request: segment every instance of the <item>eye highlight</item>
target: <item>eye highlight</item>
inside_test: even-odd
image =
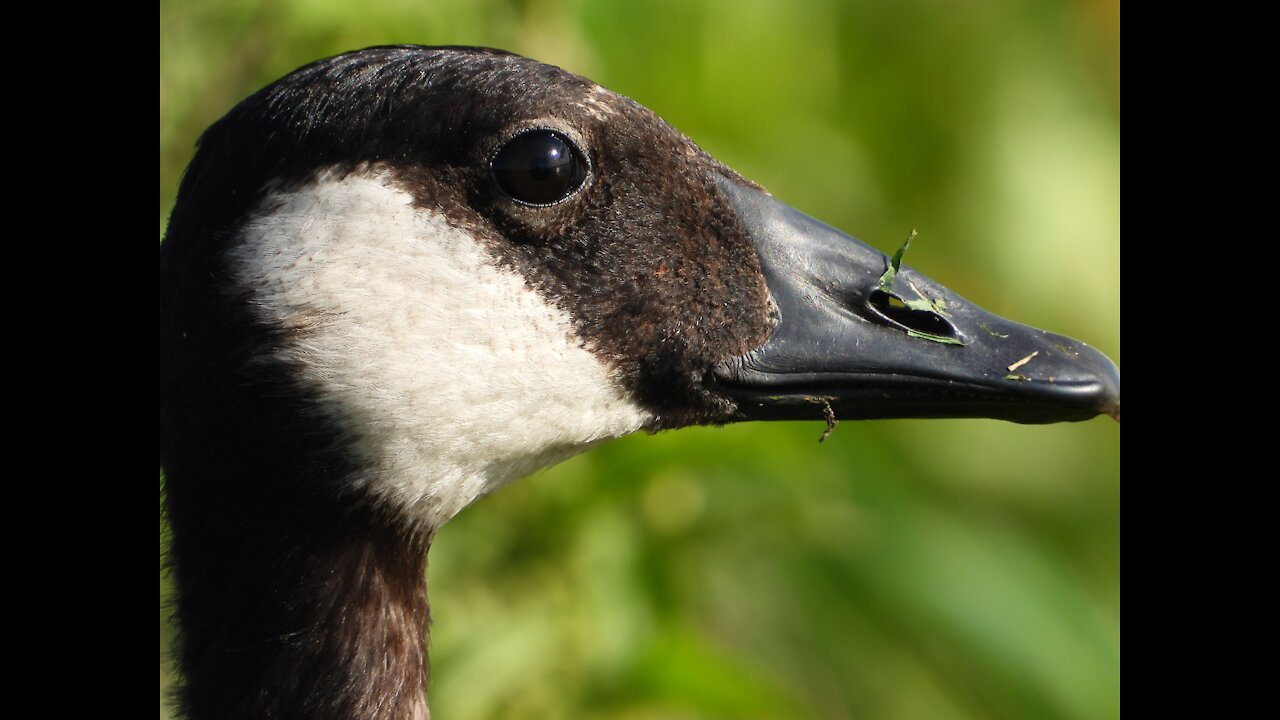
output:
[[[578,149],[567,138],[551,130],[538,129],[524,132],[511,139],[497,152],[490,164],[492,176],[501,190],[517,202],[529,205],[544,206],[555,204],[572,195],[584,182],[587,171],[587,163]]]

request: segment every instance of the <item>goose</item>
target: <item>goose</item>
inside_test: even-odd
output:
[[[993,316],[903,263],[779,202],[635,102],[558,68],[505,52],[482,48],[398,46],[364,49],[308,64],[244,100],[205,133],[185,174],[160,252],[160,450],[180,634],[181,708],[189,717],[428,718],[426,557],[437,529],[473,501],[523,476],[628,433],[753,420],[984,417],[1036,424],[1119,415],[1119,372],[1110,360],[1084,343]]]

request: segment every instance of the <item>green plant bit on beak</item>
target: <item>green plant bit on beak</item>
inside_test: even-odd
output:
[[[1028,381],[1031,379],[1024,375],[1011,373],[1004,376],[1004,379],[1008,380],[1017,381]]]
[[[994,330],[984,323],[979,323],[979,327],[991,336],[1001,339],[1007,339],[1009,335],[1000,333]]]
[[[908,336],[927,340],[939,343],[963,346],[965,343],[958,339],[919,331],[909,329],[905,330]]]
[[[900,267],[902,259],[911,242],[918,234],[917,230],[913,228],[906,240],[890,260],[889,266],[879,279],[879,289],[886,294],[892,294],[891,290],[893,282]]]
[[[912,283],[908,280],[908,284],[918,297],[917,300],[901,301],[909,309],[933,313],[946,318],[950,318],[951,314],[945,311],[946,303],[945,299],[941,299],[934,300],[929,298]]]
[[[932,300],[908,279],[907,283],[916,296],[915,300],[906,300],[892,292],[892,286],[900,269],[902,259],[912,240],[917,237],[918,231],[913,229],[903,244],[889,261],[889,266],[879,279],[878,291],[884,296],[883,301],[892,309],[899,310],[904,308],[915,312],[923,312],[942,318],[952,317],[945,309],[948,303],[943,299]],[[922,331],[903,326],[901,322],[894,323],[905,330],[908,336],[943,344],[966,345],[963,341],[956,338]]]

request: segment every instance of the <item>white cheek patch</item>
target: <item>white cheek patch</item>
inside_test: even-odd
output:
[[[283,358],[304,368],[306,381],[324,397],[322,413],[343,425],[356,440],[357,451],[379,471],[371,489],[435,529],[476,498],[508,482],[565,459],[597,443],[633,432],[649,419],[575,335],[570,318],[528,286],[519,274],[499,267],[478,241],[432,212],[413,207],[411,196],[375,176],[323,180],[300,190],[277,194],[264,201],[265,214],[248,223],[230,262],[239,288],[247,291],[262,321],[289,331]]]

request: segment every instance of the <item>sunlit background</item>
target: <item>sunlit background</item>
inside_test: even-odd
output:
[[[429,558],[433,623],[431,704],[437,718],[1118,718],[1120,703],[1119,425],[1095,421],[1033,428],[991,421],[845,422],[820,446],[821,423],[759,424],[629,437],[520,482],[476,504],[440,531]],[[507,48],[583,74],[648,106],[719,158],[801,209],[890,252],[918,227],[907,262],[998,314],[1083,339],[1120,359],[1119,3],[1113,0],[852,0],[572,1],[300,0],[160,1],[160,233],[199,133],[249,93],[303,63],[345,50],[386,43],[473,44]],[[161,573],[161,718],[168,716],[167,578]]]

